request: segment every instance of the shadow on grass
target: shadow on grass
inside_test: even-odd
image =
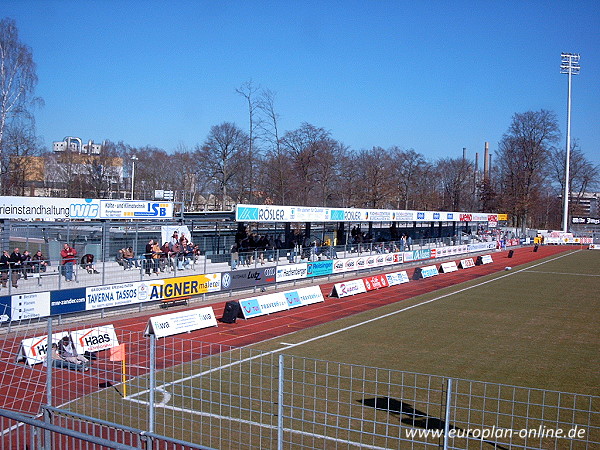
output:
[[[409,426],[421,428],[428,430],[444,430],[446,425],[445,421],[439,418],[430,416],[426,413],[415,408],[408,403],[395,399],[387,397],[379,397],[375,398],[368,398],[357,401],[365,406],[384,411],[396,416],[407,416],[401,418],[400,422]],[[507,450],[507,448],[503,447],[496,443],[484,440],[480,440],[498,449]],[[462,431],[464,436],[464,430],[449,423],[448,430]]]

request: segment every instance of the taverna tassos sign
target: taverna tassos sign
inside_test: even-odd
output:
[[[0,219],[39,220],[67,220],[132,219],[173,219],[173,202],[161,202],[130,200],[114,200],[67,198],[29,197],[8,196],[0,198]]]

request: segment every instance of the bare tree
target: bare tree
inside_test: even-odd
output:
[[[267,89],[262,91],[258,104],[258,106],[264,118],[258,122],[261,138],[267,145],[264,163],[265,173],[268,177],[261,177],[266,182],[262,189],[275,203],[284,205],[286,204],[289,187],[287,176],[289,172],[289,160],[282,149],[279,133],[279,121],[280,117],[275,108],[275,93]]]
[[[575,214],[583,196],[588,191],[596,189],[600,186],[600,167],[588,160],[580,148],[577,140],[573,140],[571,147],[570,155],[569,186],[569,200],[572,205],[571,209]],[[551,181],[558,187],[558,193],[564,196],[564,187],[566,168],[566,150],[563,148],[553,150],[549,160]]]
[[[316,185],[314,181],[320,164],[327,163],[326,152],[331,146],[336,144],[331,138],[330,133],[322,128],[318,128],[308,123],[303,123],[299,129],[286,132],[281,140],[282,147],[291,161],[291,173],[288,174],[288,181],[293,190],[290,200],[300,205],[312,205],[320,203],[318,199],[315,195]]]
[[[379,208],[388,207],[392,192],[392,186],[389,182],[391,175],[390,154],[380,147],[373,147],[373,150],[361,150],[357,155],[356,162],[359,173],[359,181],[358,187],[361,199],[361,205],[368,208]]]
[[[441,209],[453,211],[468,210],[472,210],[472,198],[470,194],[469,196],[473,170],[473,165],[462,158],[443,158],[436,163],[437,179],[441,182],[442,196],[442,200]]]
[[[396,196],[396,207],[399,209],[409,209],[409,205],[415,208],[415,196],[423,178],[423,173],[427,168],[428,164],[421,154],[412,149],[407,150],[403,150],[396,146],[389,149],[391,161],[392,177],[395,182],[397,191]]]
[[[201,175],[208,177],[215,187],[216,192],[220,193],[223,209],[228,202],[228,195],[237,195],[239,200],[242,192],[242,188],[236,179],[247,167],[245,158],[249,139],[248,135],[233,123],[226,122],[220,125],[213,126],[205,142],[201,147],[197,145],[194,155],[198,160],[202,171]]]
[[[0,20],[0,160],[4,151],[4,137],[7,126],[11,120],[21,117],[31,118],[29,110],[35,100],[33,93],[37,84],[36,68],[30,47],[20,42],[15,21],[9,18]],[[2,174],[0,174],[0,184],[2,179]]]
[[[259,101],[255,98],[255,94],[261,89],[253,84],[252,80],[241,84],[243,85],[235,91],[246,100],[248,109],[248,117],[249,121],[248,128],[248,146],[247,144],[248,155],[245,176],[246,181],[245,186],[247,188],[249,201],[252,202],[255,196],[255,173],[257,164],[260,159],[260,155],[255,144],[256,137],[255,130],[258,125],[256,118],[256,113],[259,106]]]
[[[541,110],[537,112],[530,111],[514,115],[510,127],[500,142],[498,151],[503,195],[505,194],[505,207],[512,211],[513,225],[525,228],[528,224],[528,214],[536,206],[539,190],[546,176],[547,159],[554,144],[560,139],[560,134],[556,116],[553,112]]]

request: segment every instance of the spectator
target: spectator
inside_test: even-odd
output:
[[[46,272],[47,266],[48,266],[48,262],[41,252],[41,250],[39,250],[33,255],[32,259],[32,263],[35,274],[36,273]]]
[[[124,270],[128,270],[132,269],[134,265],[135,255],[132,247],[127,247],[129,248],[125,248],[121,249],[121,253],[123,260]]]
[[[9,275],[10,269],[10,258],[9,254],[7,250],[3,250],[2,254],[0,257],[0,280],[2,287],[7,287],[7,283]]]
[[[231,268],[232,270],[236,270],[239,260],[239,256],[238,247],[236,243],[235,243],[231,246],[230,250],[231,256]]]
[[[52,362],[52,367],[59,368],[63,368],[73,370],[77,370],[86,371],[90,369],[86,366],[88,365],[75,363],[67,360],[60,355],[58,351],[58,345],[54,342],[51,347],[50,354],[50,358]],[[47,361],[48,360],[44,361],[44,366],[47,366]]]
[[[27,274],[32,272],[32,259],[29,251],[25,250],[22,255],[21,257],[22,267],[22,272],[24,276],[25,279],[27,279]]]
[[[81,263],[81,267],[86,270],[90,274],[96,274],[100,273],[96,270],[94,263],[94,255],[89,253],[84,255],[83,255],[80,262]]]
[[[76,262],[76,258],[77,252],[74,248],[65,243],[61,254],[62,261],[63,273],[67,282],[71,282],[73,278],[73,269]]]
[[[168,243],[165,243],[162,250],[157,241],[155,241],[152,247],[153,270],[156,275],[158,275],[159,270],[163,273],[168,256],[168,252],[163,251],[164,247],[168,247]]]
[[[17,288],[19,276],[22,271],[22,256],[20,252],[18,247],[16,247],[10,257],[11,279],[13,288]],[[26,273],[24,278],[27,279]]]
[[[72,363],[77,364],[84,365],[86,371],[88,363],[89,365],[89,360],[84,356],[78,354],[73,342],[69,336],[65,336],[58,342],[58,353],[63,359]]]
[[[145,262],[146,264],[145,271],[147,275],[150,275],[151,271],[151,269],[154,265],[153,258],[153,249],[154,243],[153,239],[150,239],[148,243],[146,244],[145,248],[145,252],[144,256],[146,261]]]

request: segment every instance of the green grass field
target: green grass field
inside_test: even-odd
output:
[[[549,258],[496,274],[296,333],[259,345],[263,349],[274,349],[280,342],[297,343],[328,332],[396,311],[448,294],[452,295],[334,335],[289,349],[285,353],[319,359],[407,371],[593,395],[600,395],[600,262],[600,252],[583,250]],[[452,294],[468,287],[472,288]]]

